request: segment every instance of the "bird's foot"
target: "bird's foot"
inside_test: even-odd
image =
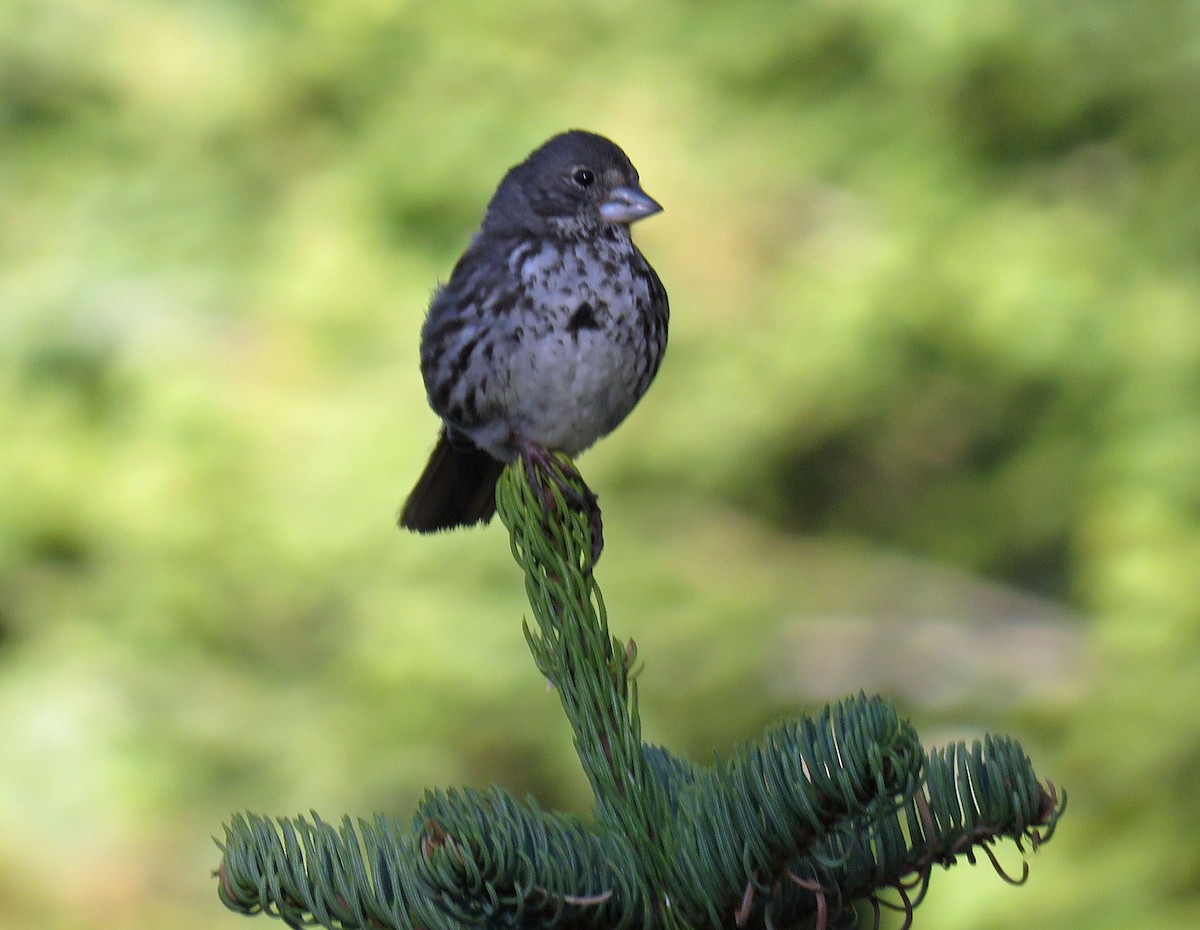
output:
[[[603,549],[603,523],[597,496],[588,486],[571,460],[558,458],[555,454],[538,444],[526,441],[520,444],[520,455],[528,480],[544,510],[551,510],[556,506],[551,487],[556,488],[566,504],[587,515],[591,542],[590,563],[584,567],[590,574],[598,561]]]

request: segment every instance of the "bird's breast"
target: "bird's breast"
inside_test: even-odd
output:
[[[634,263],[641,260],[630,243],[546,244],[529,254],[519,269],[527,312],[511,317],[520,330],[509,360],[510,411],[515,432],[551,448],[577,454],[611,430],[628,414],[645,389],[642,376],[646,368],[644,331],[650,293],[635,271]]]

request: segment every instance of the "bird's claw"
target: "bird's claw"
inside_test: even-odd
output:
[[[529,483],[538,499],[542,510],[552,510],[555,506],[555,500],[550,491],[551,486],[558,489],[565,504],[587,515],[591,545],[589,564],[584,567],[589,574],[597,563],[603,550],[603,522],[597,496],[587,485],[573,463],[556,458],[550,451],[533,443],[525,443],[521,450],[521,459]]]

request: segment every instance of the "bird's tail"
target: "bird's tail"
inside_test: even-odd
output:
[[[427,465],[403,507],[399,519],[402,528],[424,533],[488,522],[495,513],[495,486],[505,465],[468,442],[452,442],[443,428]]]

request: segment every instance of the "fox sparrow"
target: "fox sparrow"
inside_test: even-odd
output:
[[[504,465],[520,456],[544,462],[552,451],[576,456],[620,424],[644,394],[659,368],[667,340],[668,298],[660,279],[631,240],[630,224],[662,210],[641,188],[637,171],[620,147],[601,135],[575,129],[552,138],[507,172],[490,202],[478,231],[446,282],[435,291],[421,334],[421,368],[430,405],[444,422],[436,447],[402,510],[399,525],[422,533],[489,521],[495,510],[495,485]]]

